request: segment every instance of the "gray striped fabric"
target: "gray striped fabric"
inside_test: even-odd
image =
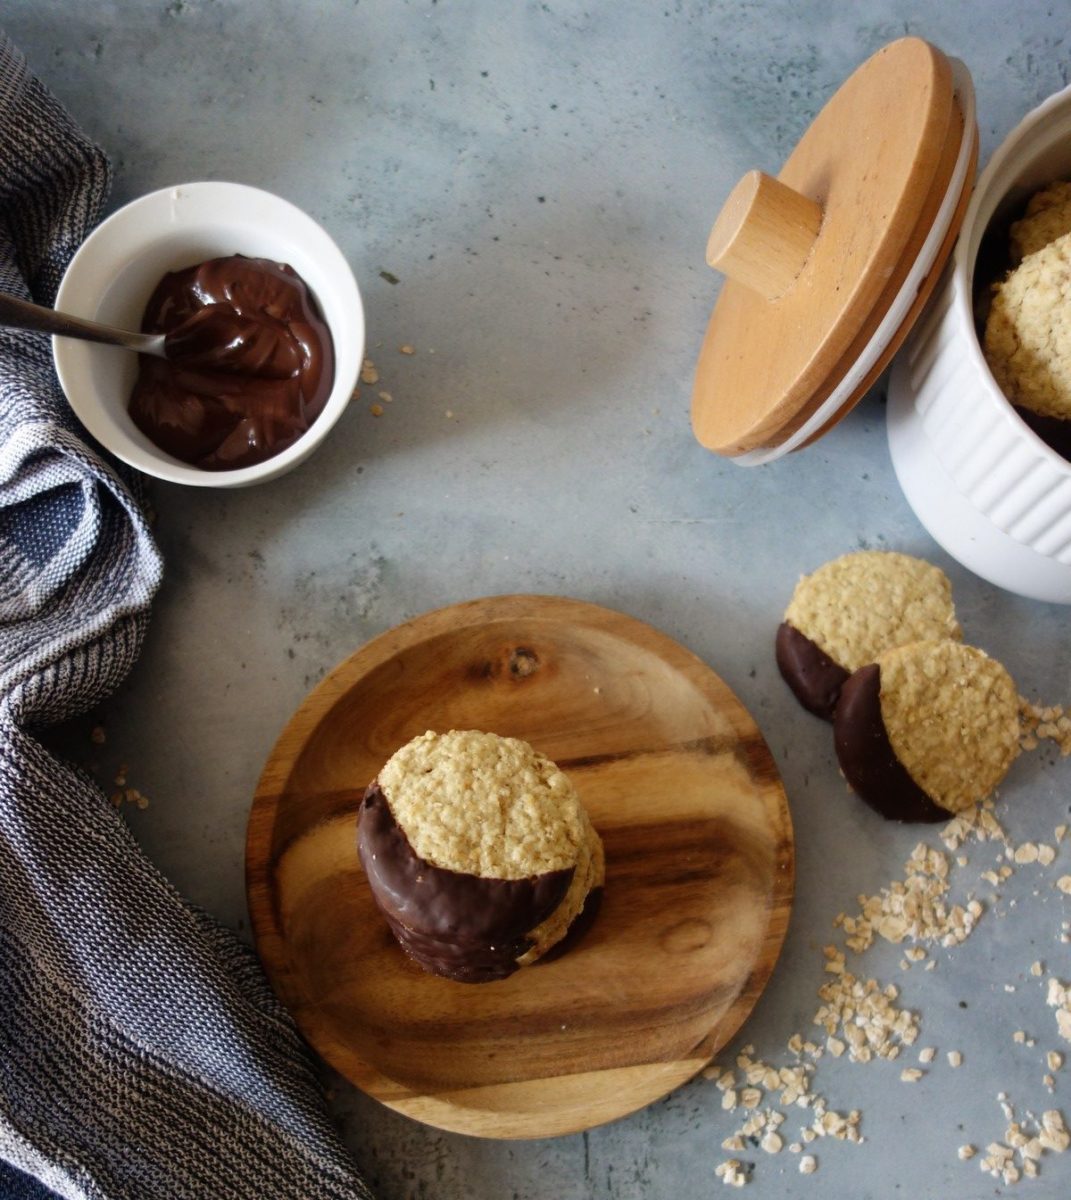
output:
[[[162,564],[136,500],[136,480],[125,481],[89,446],[61,397],[44,337],[1,330],[0,335],[0,1195],[13,1197],[130,1198],[349,1198],[370,1196],[328,1122],[307,1053],[248,950],[208,917],[185,903],[143,856],[117,812],[91,778],[45,752],[36,731],[96,705],[126,676],[139,651]],[[98,215],[110,179],[106,160],[27,70],[17,50],[0,37],[0,289],[50,304],[67,261]]]

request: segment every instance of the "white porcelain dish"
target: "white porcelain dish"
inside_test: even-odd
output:
[[[973,318],[974,269],[981,240],[988,226],[1018,207],[1029,194],[1054,179],[1071,177],[1071,91],[1069,87],[1049,98],[1013,130],[980,176],[949,268],[930,307],[899,356],[890,383],[888,434],[893,464],[906,497],[924,526],[952,556],[995,585],[1034,599],[1071,605],[1071,464],[1042,442],[1016,414],[993,378],[982,353]]]
[[[196,182],[159,190],[127,204],[98,226],[75,254],[62,281],[55,304],[58,309],[116,326],[138,329],[146,303],[163,274],[216,257],[239,254],[288,263],[309,286],[333,335],[335,355],[335,382],[321,415],[294,445],[261,463],[229,471],[207,471],[177,460],[154,445],[132,422],[126,408],[137,371],[136,356],[126,351],[65,338],[53,338],[53,353],[59,379],[72,409],[94,438],[123,461],[150,475],[173,482],[202,487],[238,487],[266,481],[293,469],[321,443],[346,407],[356,385],[364,351],[364,316],[360,294],[352,270],[336,244],[314,220],[286,200],[250,186],[221,182]]]

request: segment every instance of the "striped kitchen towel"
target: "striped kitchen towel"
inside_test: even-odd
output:
[[[88,775],[48,753],[38,738],[41,728],[84,712],[107,696],[131,669],[142,642],[162,563],[136,498],[137,484],[106,463],[71,416],[53,374],[48,341],[40,336],[0,329],[0,1195],[173,1200],[180,1198],[367,1198],[369,1193],[329,1124],[307,1052],[248,949],[203,913],[188,905],[143,856],[118,812]],[[99,214],[109,181],[108,163],[28,70],[16,48],[0,36],[0,289],[48,304],[71,255]]]

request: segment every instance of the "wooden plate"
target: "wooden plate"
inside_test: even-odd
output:
[[[793,880],[793,837],[784,793],[770,754],[751,718],[722,681],[695,656],[645,624],[604,608],[563,598],[509,596],[475,601],[422,616],[376,638],[343,663],[311,693],[279,739],[260,780],[247,831],[247,889],[257,947],[275,988],[314,1048],[355,1084],[402,1114],[445,1129],[491,1137],[541,1137],[578,1131],[637,1110],[693,1076],[738,1029],[769,978],[787,927]],[[404,958],[373,903],[356,855],[355,814],[364,788],[395,748],[426,729],[477,728],[526,739],[558,762],[573,779],[606,846],[607,873],[603,904],[595,924],[567,954],[491,984],[466,985],[427,975]]]

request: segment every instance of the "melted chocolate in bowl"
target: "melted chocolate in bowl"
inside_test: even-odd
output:
[[[299,440],[321,413],[334,383],[334,352],[332,338],[305,283],[288,265],[237,255],[215,259],[164,276],[149,299],[141,325],[144,332],[166,334],[167,359],[142,356],[129,408],[133,421],[158,447],[182,461],[209,470],[230,470],[253,465],[275,456]]]

